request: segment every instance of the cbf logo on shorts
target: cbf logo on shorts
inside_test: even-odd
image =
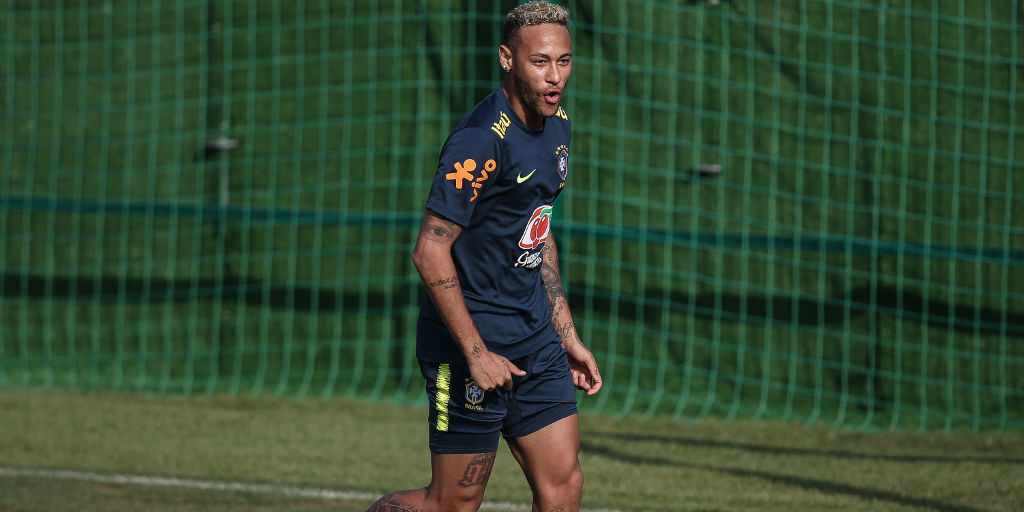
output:
[[[484,400],[484,390],[479,387],[470,377],[465,380],[465,398],[468,403],[464,406],[468,409],[479,410],[483,410],[482,406],[478,405]]]

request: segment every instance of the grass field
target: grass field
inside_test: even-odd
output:
[[[204,511],[267,510],[290,511],[363,510],[379,492],[424,485],[428,478],[423,409],[416,407],[337,400],[284,400],[261,397],[186,397],[0,389],[0,511]],[[614,418],[584,412],[582,461],[586,475],[584,507],[590,510],[739,510],[1018,511],[1024,503],[1024,441],[1019,433],[995,434],[883,432],[873,433],[769,422],[689,422]],[[485,499],[491,509],[528,510],[529,491],[511,456],[501,449]],[[178,486],[157,485],[161,480],[125,481],[125,477],[175,477]],[[331,490],[314,498],[314,489]]]

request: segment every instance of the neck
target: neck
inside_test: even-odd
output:
[[[528,113],[519,96],[512,73],[507,73],[501,85],[501,89],[505,94],[511,105],[515,114],[526,126],[535,131],[542,131],[545,125],[545,119],[541,116],[539,116],[534,113]]]

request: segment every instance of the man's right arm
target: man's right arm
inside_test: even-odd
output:
[[[476,384],[485,390],[511,386],[513,374],[521,376],[526,374],[505,358],[488,350],[469,314],[451,253],[452,246],[462,231],[462,227],[431,210],[426,209],[413,255],[413,261],[427,289],[427,293],[465,357]]]

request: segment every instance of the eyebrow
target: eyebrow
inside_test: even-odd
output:
[[[534,53],[527,56],[531,58],[534,57],[538,57],[549,58],[551,57],[547,54],[543,53]],[[561,54],[558,58],[572,57],[572,52]]]

